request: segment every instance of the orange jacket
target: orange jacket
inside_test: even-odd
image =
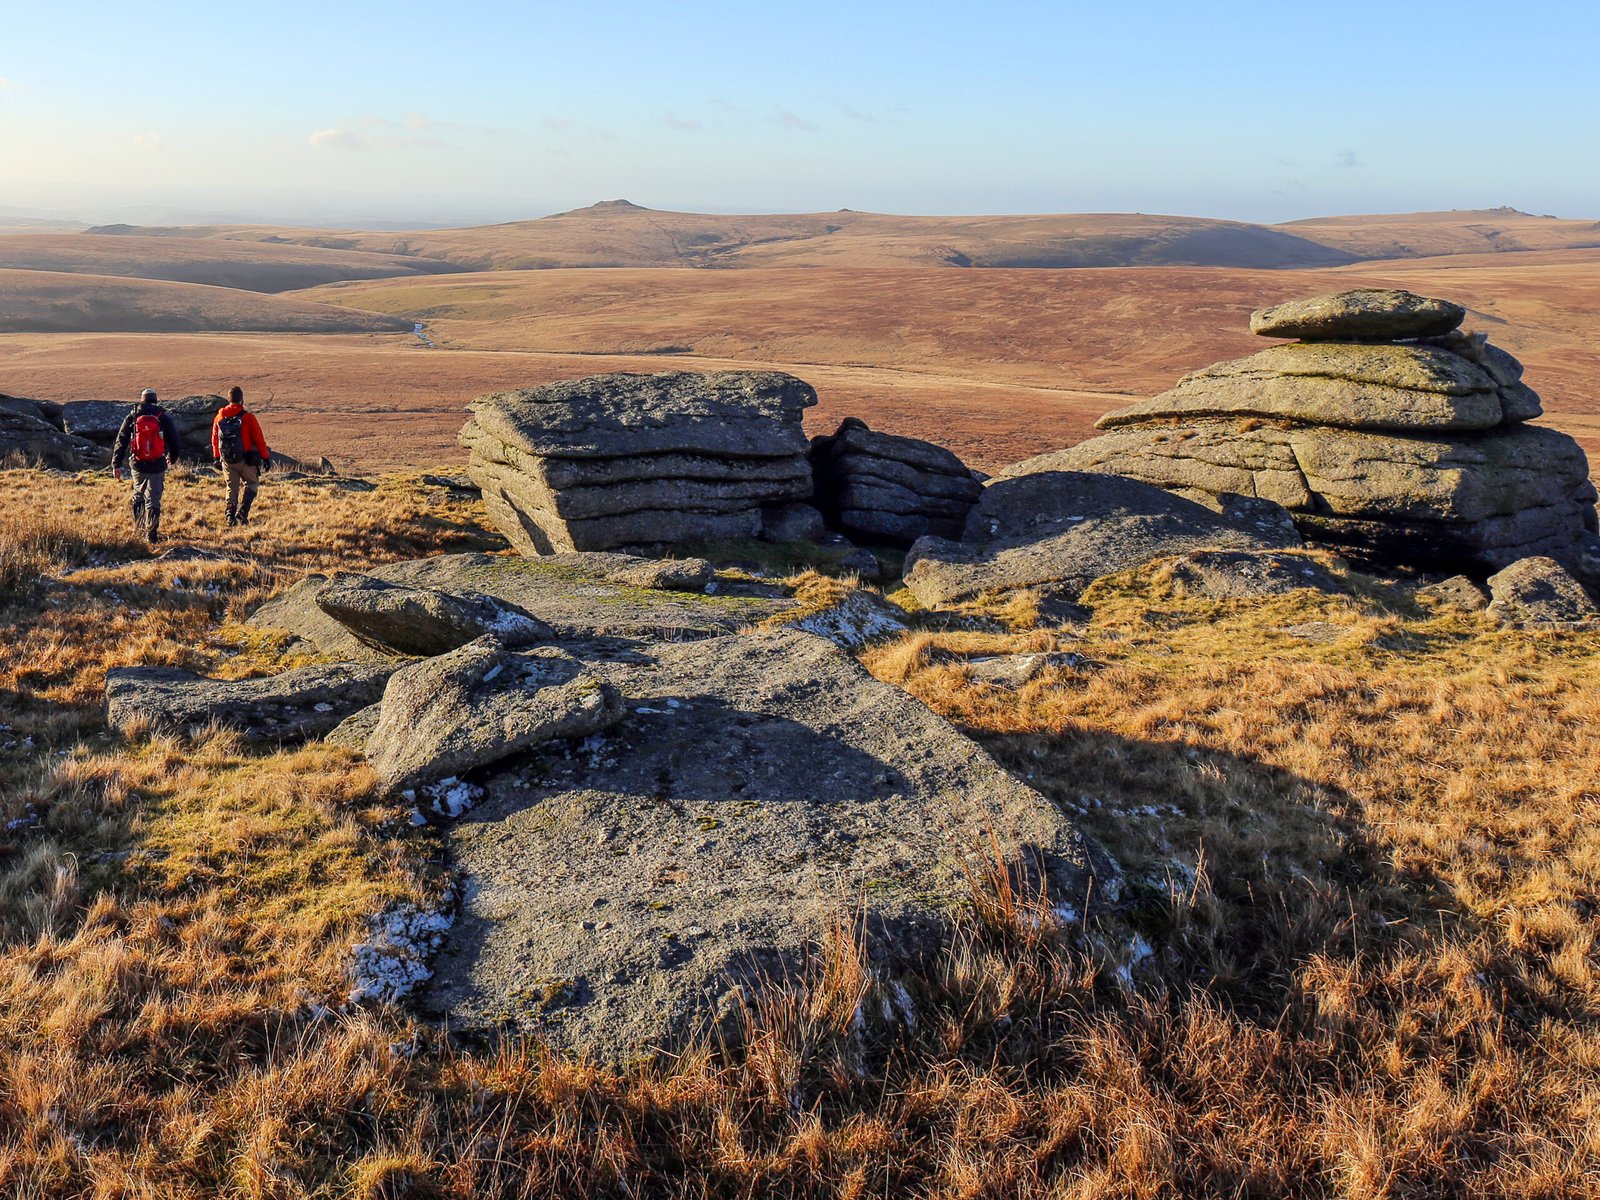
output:
[[[242,440],[246,452],[254,451],[264,459],[269,457],[269,450],[259,424],[254,414],[246,411],[241,404],[229,403],[219,410],[214,418],[211,441],[212,450],[214,459],[221,457],[219,426],[222,420],[242,413]]]

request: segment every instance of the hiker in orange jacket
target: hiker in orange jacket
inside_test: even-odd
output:
[[[261,473],[271,467],[271,455],[257,418],[244,408],[242,387],[234,386],[229,391],[229,402],[216,412],[212,430],[212,448],[214,461],[224,470],[227,480],[227,525],[248,525],[250,509],[257,494]]]

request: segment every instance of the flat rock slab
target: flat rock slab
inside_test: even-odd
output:
[[[594,551],[532,558],[468,553],[388,564],[365,574],[381,582],[448,593],[487,596],[545,624],[556,641],[597,637],[656,637],[675,640],[712,636],[741,629],[796,607],[796,602],[779,588],[708,580],[710,565],[699,559],[653,560]],[[330,582],[327,576],[311,575],[261,606],[246,623],[295,635],[318,653],[361,661],[381,661],[385,656],[324,612],[317,599]]]
[[[114,668],[107,672],[106,699],[108,724],[123,733],[148,722],[163,730],[193,736],[214,725],[237,729],[248,741],[263,743],[289,742],[321,737],[355,712],[379,700],[393,667],[341,663],[300,668],[274,677],[236,681],[216,680],[178,669],[151,667]]]
[[[913,545],[906,559],[905,583],[922,604],[933,607],[1017,589],[1038,589],[1049,596],[1072,600],[1098,578],[1181,553],[1201,549],[1263,550],[1296,547],[1300,539],[1282,523],[1264,518],[1248,521],[1230,518],[1199,503],[1135,480],[1080,472],[1045,470],[1002,478],[990,484],[968,520],[961,543],[926,537]]]
[[[1424,297],[1400,289],[1357,289],[1286,303],[1254,311],[1250,318],[1250,331],[1262,336],[1321,340],[1417,338],[1447,334],[1461,324],[1467,310],[1449,301]]]
[[[1309,589],[1328,594],[1345,594],[1347,590],[1333,573],[1310,557],[1279,551],[1248,551],[1200,550],[1181,556],[1170,567],[1172,583],[1185,594],[1214,599],[1228,599],[1289,594],[1298,590]]]
[[[1590,623],[1600,618],[1600,609],[1578,581],[1553,558],[1536,556],[1519,560],[1487,580],[1491,599],[1487,607],[1488,614],[1509,625],[1564,627]]]
[[[367,645],[390,655],[441,655],[491,633],[509,648],[525,647],[549,640],[553,634],[548,626],[518,609],[494,598],[474,593],[455,593],[403,585],[359,573],[334,576],[313,597],[317,606]]]
[[[645,652],[589,660],[628,697],[629,715],[605,738],[522,756],[482,779],[488,795],[448,833],[450,857],[463,876],[463,910],[439,958],[423,1004],[459,1029],[517,1029],[540,1034],[558,1046],[619,1062],[646,1048],[671,1044],[740,1008],[746,989],[795,967],[838,917],[865,905],[872,961],[887,971],[925,955],[970,891],[961,865],[989,861],[991,830],[1005,855],[1030,864],[1060,903],[1081,904],[1093,862],[1109,865],[1052,804],[999,767],[982,749],[912,697],[871,677],[848,655],[824,640],[792,630],[655,646]]]
[[[395,792],[459,775],[545,741],[588,735],[616,723],[622,717],[622,702],[617,690],[565,652],[548,647],[522,654],[509,651],[490,635],[445,654],[412,663],[393,674],[384,690],[376,722],[367,739],[364,752],[385,788]]]
[[[800,379],[776,371],[731,371],[710,373],[676,372],[648,375],[617,373],[484,396],[471,406],[480,433],[528,454],[558,458],[605,458],[667,453],[730,457],[779,457],[803,454],[808,444],[801,427],[802,411],[816,403],[815,391]]]

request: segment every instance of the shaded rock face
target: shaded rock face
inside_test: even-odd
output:
[[[1488,614],[1506,624],[1561,627],[1583,624],[1600,619],[1600,609],[1585,591],[1582,585],[1555,560],[1547,557],[1530,557],[1516,562],[1487,579],[1491,602],[1487,606]]]
[[[270,678],[235,681],[215,680],[177,669],[149,667],[114,668],[107,673],[106,696],[108,724],[124,733],[149,721],[161,729],[193,736],[214,724],[239,730],[248,741],[265,743],[298,741],[327,734],[349,715],[379,700],[393,667],[342,663],[307,667]]]
[[[179,436],[181,458],[188,461],[211,461],[210,435],[215,412],[227,403],[222,396],[209,394],[184,397],[174,400],[161,399],[160,403],[172,417]],[[128,400],[75,400],[60,406],[64,428],[69,432],[109,450],[113,445],[123,420],[138,404],[135,398]]]
[[[581,552],[533,558],[467,553],[389,564],[365,574],[374,581],[451,595],[485,597],[542,622],[556,639],[645,636],[673,641],[710,637],[744,628],[796,607],[793,599],[773,587],[725,585],[709,595],[711,568],[704,560],[653,560],[613,553]],[[317,601],[331,583],[327,576],[311,575],[262,605],[247,620],[253,626],[292,634],[321,654],[370,662],[384,655],[326,612]]]
[[[923,536],[959,537],[969,511],[982,491],[981,485],[955,454],[930,442],[875,432],[857,418],[846,418],[834,434],[812,439],[809,455],[816,489],[815,502],[830,527],[856,539],[906,546]]]
[[[540,555],[563,551],[651,547],[755,536],[761,531],[763,506],[809,498],[812,489],[801,422],[804,409],[816,403],[815,392],[803,381],[778,372],[676,373],[653,375],[612,374],[483,397],[474,403],[460,441],[471,453],[468,471],[496,525],[522,554]]]
[[[628,714],[611,733],[578,746],[551,746],[479,776],[487,797],[447,833],[452,858],[463,874],[463,913],[447,938],[423,1003],[459,1029],[517,1027],[616,1062],[650,1046],[669,1045],[738,1011],[749,987],[797,967],[807,948],[823,939],[838,915],[863,903],[872,965],[887,975],[922,956],[947,927],[948,910],[969,895],[962,864],[986,861],[992,829],[1008,859],[1027,865],[1057,903],[1081,904],[1096,854],[1058,810],[917,700],[876,679],[829,642],[790,630],[631,649],[568,648],[628,697]]]
[[[1589,580],[1591,558],[1600,567],[1595,500],[1586,457],[1573,438],[1523,423],[1541,412],[1538,396],[1521,381],[1521,364],[1479,336],[1458,332],[1461,307],[1402,293],[1359,292],[1315,299],[1255,314],[1252,329],[1346,340],[1297,342],[1193,372],[1167,393],[1108,414],[1097,423],[1103,435],[1015,468],[1107,472],[1186,492],[1233,493],[1270,499],[1288,508],[1303,535],[1314,540],[1358,549],[1396,565],[1486,573],[1528,556],[1551,556]]]
[[[497,639],[488,635],[451,652],[405,666],[388,680],[375,724],[366,741],[365,754],[386,788],[396,791],[458,775],[551,739],[585,736],[616,723],[622,716],[622,702],[615,688],[585,669],[582,663],[558,649],[546,648],[523,654],[509,652]]]
[[[0,395],[0,465],[12,460],[66,470],[80,470],[104,465],[109,462],[109,453],[101,446],[66,431],[61,418],[61,406],[48,402]]]
[[[315,605],[363,642],[384,653],[407,655],[440,655],[485,635],[495,635],[503,645],[517,649],[550,639],[550,627],[516,608],[483,594],[442,592],[436,589],[410,587],[359,574],[334,576],[314,597]]]
[[[1095,579],[1172,555],[1208,548],[1254,551],[1296,547],[1300,538],[1267,506],[1253,505],[1247,517],[1228,515],[1149,484],[1108,475],[1047,469],[1005,476],[989,484],[968,519],[961,542],[925,537],[912,546],[906,560],[904,581],[920,602],[931,607],[973,600],[987,593],[1036,588],[1048,599],[1074,600]]]

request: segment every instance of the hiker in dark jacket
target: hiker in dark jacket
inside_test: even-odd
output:
[[[180,446],[176,426],[171,416],[159,405],[156,391],[147,388],[142,391],[139,403],[125,418],[119,429],[112,456],[113,478],[123,480],[125,469],[131,465],[133,480],[132,509],[136,531],[144,533],[149,543],[154,544],[160,540],[160,526],[165,474],[168,464],[177,462]]]
[[[256,496],[262,471],[271,467],[271,455],[256,416],[244,408],[242,387],[234,386],[229,391],[229,402],[215,414],[212,432],[212,453],[216,464],[225,471],[227,482],[227,498],[226,517],[228,525],[248,525],[250,510]]]

